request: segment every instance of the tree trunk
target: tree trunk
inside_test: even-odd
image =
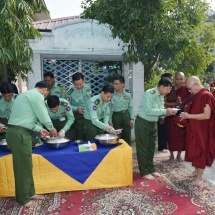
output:
[[[1,84],[3,82],[7,82],[8,80],[8,66],[6,62],[5,62],[3,66],[3,77],[1,79]]]

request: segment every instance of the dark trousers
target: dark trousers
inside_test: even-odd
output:
[[[127,110],[124,114],[121,110],[121,112],[113,112],[112,119],[114,129],[123,129],[121,134],[121,138],[130,145],[131,143],[131,134],[130,117],[129,113]]]
[[[61,121],[58,119],[51,119],[54,127],[58,132],[64,127],[67,121],[67,119],[63,121]],[[65,137],[71,139],[71,133],[70,129],[65,133]]]
[[[158,134],[158,151],[161,151],[165,149],[168,149],[167,134],[168,130],[167,129],[167,119],[165,119],[164,124],[160,124],[159,121],[157,122]]]
[[[154,162],[153,162],[155,147],[157,132],[157,126],[156,122],[151,122],[144,119],[138,116],[137,115],[135,122],[135,131],[136,145],[137,157],[140,174],[142,176],[155,172]]]
[[[85,134],[85,119],[82,114],[80,114],[76,112],[74,112],[74,114],[75,120],[73,125],[74,129],[74,136],[76,140],[84,140],[86,139]]]
[[[13,159],[13,166],[15,181],[15,190],[16,200],[19,204],[23,205],[29,202],[31,196],[35,195],[34,183],[33,179],[32,166],[32,137],[28,132],[14,128],[8,128],[6,134],[6,139],[9,146],[11,150]]]
[[[92,124],[91,120],[89,120],[85,119],[86,135],[86,139],[89,141],[94,139],[96,135],[101,134],[105,133],[103,132],[105,131],[101,129]]]

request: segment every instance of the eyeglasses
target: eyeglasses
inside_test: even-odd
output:
[[[170,86],[167,86],[163,88],[170,90],[173,88]]]
[[[187,87],[188,91],[192,91],[191,90],[196,83],[195,83],[191,86],[193,87],[188,88],[190,87]]]

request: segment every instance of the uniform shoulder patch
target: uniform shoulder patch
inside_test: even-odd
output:
[[[155,90],[152,90],[150,91],[152,95],[153,94],[155,93]]]
[[[68,101],[70,101],[70,97],[67,96],[66,99]]]
[[[89,88],[85,91],[88,92],[90,91],[90,88]]]
[[[100,100],[98,99],[93,103],[96,105],[98,105],[100,102]]]
[[[97,106],[95,105],[93,105],[92,109],[95,110],[97,110]]]
[[[62,87],[63,87],[63,85],[58,83],[57,86]]]
[[[127,89],[125,89],[125,92],[131,93],[131,91]]]
[[[14,99],[19,95],[15,94],[14,94]],[[1,100],[1,96],[0,98]]]
[[[70,105],[69,107],[68,105],[66,108],[67,111],[70,111],[71,109]]]
[[[74,88],[70,88],[72,89],[69,89],[67,93],[70,95],[74,90]]]
[[[64,102],[62,101],[61,100],[60,105],[67,107],[68,106],[68,102]]]

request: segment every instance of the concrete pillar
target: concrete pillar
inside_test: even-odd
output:
[[[141,97],[144,91],[144,67],[142,63],[140,62],[137,63],[133,63],[127,64],[124,65],[124,75],[123,73],[125,80],[125,89],[129,89],[132,93],[134,104],[134,109],[135,117],[140,103]]]
[[[22,93],[23,92],[22,85],[22,80],[21,75],[19,72],[17,81],[18,85],[19,93]]]
[[[129,89],[132,93],[133,100],[134,104],[134,111],[135,119],[137,114],[137,113],[142,95],[144,91],[144,67],[142,63],[140,62],[136,63],[134,63],[124,64],[124,75],[123,73],[125,80],[125,89]],[[134,133],[134,128],[132,131],[132,140],[135,140]]]
[[[28,89],[31,89],[35,87],[35,85],[37,82],[42,80],[42,70],[40,54],[34,54],[34,57],[32,62],[32,66],[34,73],[30,72],[29,74],[28,72]]]

